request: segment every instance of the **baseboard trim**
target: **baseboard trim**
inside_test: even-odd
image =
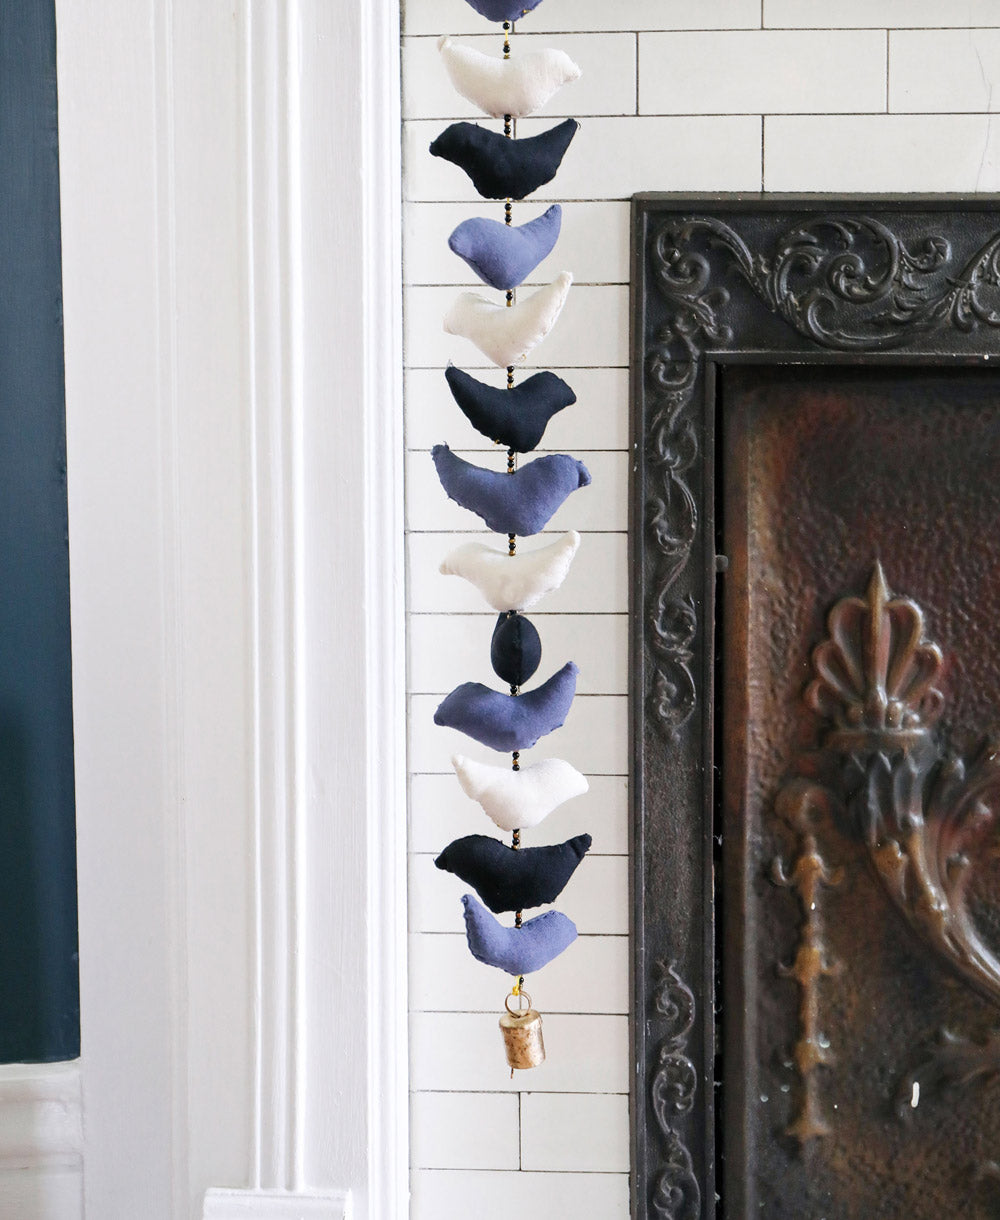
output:
[[[0,1068],[0,1168],[28,1167],[57,1163],[72,1166],[80,1163],[82,1149],[81,1088],[79,1062],[30,1065],[5,1065]]]
[[[204,1199],[203,1220],[350,1220],[351,1213],[349,1192],[316,1193],[312,1192],[305,1194],[280,1192],[210,1189]]]

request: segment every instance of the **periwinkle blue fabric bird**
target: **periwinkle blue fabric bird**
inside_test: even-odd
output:
[[[467,263],[483,282],[501,291],[512,290],[520,285],[552,251],[560,234],[562,210],[559,204],[554,204],[543,214],[520,226],[510,226],[502,222],[480,217],[471,218],[458,225],[448,239],[449,248]]]
[[[591,475],[582,462],[565,454],[551,454],[535,459],[512,474],[489,470],[468,462],[454,454],[447,445],[437,445],[432,450],[432,457],[441,483],[449,498],[481,517],[489,529],[500,533],[530,536],[541,531],[572,492],[591,483]]]
[[[490,20],[496,22],[511,21],[517,21],[523,15],[537,8],[543,0],[466,0],[476,12]]]
[[[571,707],[575,695],[578,667],[570,661],[539,687],[518,696],[500,693],[480,683],[469,682],[459,685],[441,702],[434,714],[435,724],[462,732],[489,748],[507,753],[529,749],[542,737],[562,726]]]
[[[577,401],[576,394],[566,382],[548,370],[536,373],[511,389],[498,388],[479,381],[464,371],[452,365],[446,369],[445,375],[454,400],[475,429],[492,441],[499,442],[519,453],[530,452],[538,445],[552,416]]]
[[[524,922],[520,928],[504,926],[477,901],[472,894],[463,896],[467,940],[471,953],[478,960],[514,976],[528,975],[540,970],[571,945],[577,937],[576,925],[559,911],[551,910]]]
[[[581,834],[563,843],[539,847],[514,849],[494,838],[484,835],[471,835],[455,840],[445,848],[435,860],[436,867],[453,874],[475,889],[484,903],[495,913],[512,912],[533,908],[556,901],[592,844],[591,835]]]
[[[451,124],[430,145],[431,154],[452,162],[468,175],[478,193],[486,198],[520,200],[552,180],[560,168],[563,158],[579,127],[576,119],[568,119],[536,136],[520,139],[509,139],[501,133],[465,121]]]

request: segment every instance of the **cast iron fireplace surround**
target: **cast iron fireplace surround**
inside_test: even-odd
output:
[[[632,776],[634,844],[634,1216],[664,1220],[775,1218],[815,1220],[1000,1216],[1000,591],[1000,206],[995,199],[640,196],[633,203]]]

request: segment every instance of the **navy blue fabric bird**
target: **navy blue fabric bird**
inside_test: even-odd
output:
[[[468,122],[453,123],[430,144],[431,154],[452,162],[468,175],[478,193],[486,198],[521,200],[554,178],[579,126],[575,119],[568,119],[534,137],[512,140],[500,133]]]
[[[489,836],[472,835],[453,841],[434,861],[439,869],[452,873],[475,889],[484,903],[495,913],[525,910],[553,902],[563,890],[592,844],[591,835],[582,834],[561,844],[539,847],[514,849]]]
[[[492,441],[498,441],[520,453],[531,452],[542,439],[549,421],[555,414],[577,401],[576,394],[566,382],[548,370],[536,373],[511,389],[498,388],[479,381],[455,366],[449,366],[444,372],[453,398],[475,429]]]

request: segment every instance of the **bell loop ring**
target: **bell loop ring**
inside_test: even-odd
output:
[[[516,996],[512,993],[508,994],[505,999],[505,1006],[508,1012],[511,1016],[516,1017],[524,1015],[532,1006],[531,998],[529,994],[522,989]],[[511,1009],[511,999],[516,999],[519,1005],[517,1009]],[[522,999],[525,1003],[521,1004]]]

